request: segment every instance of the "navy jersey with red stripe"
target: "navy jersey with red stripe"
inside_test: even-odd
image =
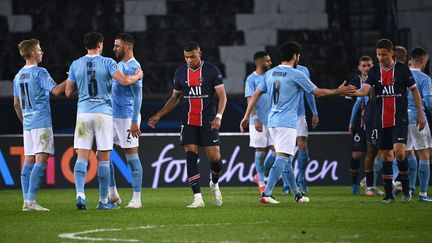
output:
[[[183,116],[182,121],[182,125],[190,125],[197,126],[210,125],[210,122],[214,119],[216,114],[215,91],[215,87],[223,84],[222,76],[219,70],[215,65],[203,61],[200,67],[195,70],[190,69],[186,64],[179,67],[176,71],[174,77],[174,92],[183,93],[182,108],[182,112]]]
[[[408,126],[407,103],[407,88],[413,88],[416,84],[411,72],[407,66],[396,61],[393,66],[389,68],[385,68],[380,65],[375,66],[370,69],[366,83],[374,87],[374,90],[377,98],[376,105],[375,123],[378,127],[387,128],[398,126]]]

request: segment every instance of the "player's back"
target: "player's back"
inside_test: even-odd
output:
[[[267,125],[268,113],[269,115],[270,107],[270,98],[268,94],[263,94],[258,100],[255,106],[256,110],[256,114],[259,120],[265,125]],[[264,75],[260,75],[255,71],[252,73],[247,77],[246,82],[245,97],[251,97],[260,84],[261,82],[265,82],[265,77]],[[251,119],[250,123],[253,123],[252,117]]]
[[[71,66],[69,73],[69,80],[76,82],[78,89],[78,113],[103,113],[108,115],[112,115],[111,92],[112,83],[111,77],[117,70],[117,64],[113,59],[100,56],[101,55],[86,55],[74,61]]]
[[[304,100],[304,95],[302,94],[300,99],[299,102],[300,102],[298,107],[297,114],[299,116],[305,116],[306,114]],[[310,75],[309,71],[307,67],[301,65],[297,65],[296,69],[302,72],[303,73],[310,79]],[[303,91],[302,93],[304,93]]]
[[[112,79],[112,95],[113,117],[116,118],[129,118],[133,116],[134,95],[132,89],[132,88],[136,86],[141,88],[143,86],[141,78],[135,84],[131,85],[124,85],[120,84],[116,79]],[[118,63],[118,68],[126,75],[131,75],[129,76],[135,75],[136,70],[142,68],[138,62],[135,58],[133,58],[126,62],[122,61]]]
[[[22,110],[23,120],[23,126],[24,130],[51,127],[52,125],[49,98],[49,92],[57,85],[52,79],[46,69],[36,66],[31,66],[29,67],[23,67],[17,74],[14,79],[14,96],[19,96],[20,105]]]
[[[423,97],[428,96],[432,95],[432,87],[431,78],[427,75],[421,71],[417,69],[411,69],[411,72],[415,80],[421,96],[423,109],[424,110],[424,104]],[[415,124],[416,122],[418,111],[414,98],[411,92],[408,92],[407,99],[408,97],[408,111],[409,123],[411,124]]]
[[[297,112],[300,98],[302,97],[303,92],[300,92],[304,89],[313,90],[313,87],[317,87],[301,72],[287,65],[280,65],[266,72],[266,84],[267,90],[264,91],[270,93],[271,104],[271,108],[268,119],[268,127],[283,127],[296,128],[297,120]],[[305,86],[310,86],[309,89]]]

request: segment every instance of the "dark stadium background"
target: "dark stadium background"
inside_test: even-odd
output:
[[[112,47],[115,35],[124,31],[132,33],[136,40],[135,57],[141,63],[144,73],[144,94],[141,129],[145,132],[178,132],[180,113],[178,109],[167,116],[155,131],[146,125],[146,120],[159,109],[171,94],[173,73],[176,67],[184,62],[182,48],[184,41],[195,40],[200,43],[203,53],[203,59],[217,65],[226,78],[228,72],[236,75],[225,79],[229,100],[220,131],[227,132],[237,132],[239,122],[245,110],[245,102],[241,90],[245,77],[255,69],[251,61],[255,46],[263,47],[271,53],[274,66],[280,63],[277,46],[286,40],[297,40],[304,48],[301,63],[310,69],[312,79],[319,87],[336,88],[339,83],[356,75],[356,59],[363,54],[374,56],[374,43],[383,36],[408,49],[419,46],[427,47],[432,45],[432,33],[426,30],[431,19],[432,4],[425,0],[410,1],[382,0],[378,1],[368,0],[312,0],[304,1],[226,0],[222,1],[200,0],[133,1],[129,0],[106,1],[102,0],[85,1],[81,0],[68,1],[46,0],[0,1],[0,108],[2,120],[0,128],[0,134],[21,134],[22,128],[13,110],[12,81],[14,76],[24,63],[17,50],[17,44],[23,39],[38,38],[44,51],[44,58],[40,66],[47,68],[57,82],[63,81],[70,64],[75,59],[85,54],[83,43],[83,33],[90,31],[102,32],[105,38],[103,55],[113,57]],[[320,123],[316,131],[346,131],[351,106],[342,97],[317,99]],[[55,133],[72,133],[75,125],[76,101],[61,97],[52,99],[51,103],[54,129]],[[235,51],[228,61],[220,47],[237,47],[243,50],[240,54],[249,58],[249,62],[237,61]],[[274,34],[270,37],[265,35],[270,28]],[[235,73],[237,66],[240,71]]]

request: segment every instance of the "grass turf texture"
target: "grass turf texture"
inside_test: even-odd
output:
[[[432,204],[417,202],[417,196],[408,204],[402,202],[400,196],[396,197],[396,202],[386,205],[380,202],[383,197],[352,196],[350,187],[310,187],[310,203],[303,205],[294,204],[292,195],[280,195],[281,188],[276,188],[274,195],[281,203],[277,205],[263,205],[258,202],[257,188],[229,188],[221,186],[224,202],[222,207],[215,207],[212,202],[209,187],[202,188],[204,200],[206,204],[205,208],[187,209],[186,206],[193,200],[189,188],[168,188],[153,190],[143,189],[143,209],[124,209],[132,193],[130,188],[118,189],[123,201],[123,208],[118,210],[103,211],[95,210],[98,194],[96,189],[88,189],[86,193],[89,211],[76,211],[74,189],[42,189],[38,194],[38,200],[42,206],[49,208],[51,212],[21,212],[22,195],[20,190],[1,190],[0,225],[1,242],[83,242],[85,240],[60,238],[59,234],[89,231],[89,233],[74,235],[89,240],[96,238],[106,241],[111,240],[135,242],[312,242],[418,242],[431,239],[432,234],[430,230],[432,214]],[[108,231],[90,232],[97,229],[107,229]]]

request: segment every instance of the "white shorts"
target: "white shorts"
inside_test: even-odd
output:
[[[299,116],[297,120],[297,137],[308,137],[308,126],[306,121],[306,117],[304,116]]]
[[[431,133],[428,124],[426,124],[426,125],[422,131],[418,131],[416,124],[409,124],[408,127],[407,146],[407,150],[410,150],[414,148],[416,150],[421,150],[425,149],[432,148]]]
[[[296,144],[297,131],[293,128],[281,127],[275,127],[273,128],[269,128],[269,131],[270,135],[274,142],[274,145],[276,153],[285,153],[290,155],[294,155],[295,148]]]
[[[38,153],[43,153],[54,154],[54,150],[53,131],[51,126],[47,128],[40,128],[28,130],[23,130],[24,150],[24,155],[34,155]]]
[[[122,148],[133,148],[138,147],[139,143],[139,138],[133,137],[130,132],[130,128],[132,123],[132,119],[130,118],[113,118],[113,138],[114,144],[118,145]],[[138,127],[140,124],[140,116],[138,119]]]
[[[273,141],[270,136],[268,127],[266,125],[262,125],[262,132],[258,132],[255,128],[254,124],[249,124],[249,127],[250,147],[257,148],[266,148],[272,145],[273,145]]]
[[[77,114],[77,118],[75,131],[74,138],[74,149],[86,149],[91,150],[93,145],[93,139],[96,138],[97,150],[104,151],[112,150],[113,146],[113,120],[112,116],[100,113],[81,113]]]

